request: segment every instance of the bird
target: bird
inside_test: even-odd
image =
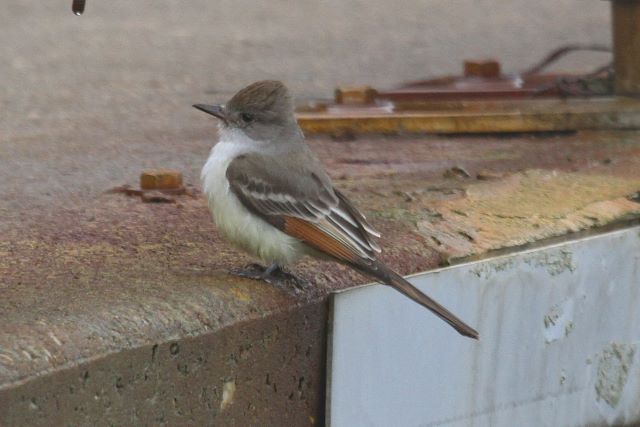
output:
[[[293,100],[286,86],[281,81],[266,80],[253,83],[240,90],[224,105],[193,104],[194,108],[218,118],[218,141],[213,147],[201,173],[203,190],[218,231],[236,246],[263,261],[268,267],[256,272],[246,272],[246,276],[267,281],[276,274],[305,256],[334,261],[348,266],[363,274],[390,286],[431,311],[464,336],[479,339],[478,332],[384,264],[377,257],[381,250],[377,240],[380,234],[344,193],[335,187],[321,163],[309,147],[295,117]]]

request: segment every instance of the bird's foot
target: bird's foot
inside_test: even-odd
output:
[[[285,286],[289,289],[293,289],[297,293],[307,289],[312,285],[307,281],[287,271],[282,267],[274,263],[264,272],[268,277],[262,279],[268,282],[280,286]]]
[[[263,276],[266,270],[266,268],[256,263],[251,263],[253,264],[249,264],[242,268],[236,268],[229,270],[233,274],[242,277],[257,280],[263,280]]]
[[[255,263],[252,263],[241,269],[237,269],[231,270],[232,273],[239,276],[256,280],[261,280],[288,291],[293,289],[296,294],[310,287],[309,282],[286,271],[276,263],[271,264],[268,268]]]

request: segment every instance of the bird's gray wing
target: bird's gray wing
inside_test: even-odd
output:
[[[478,333],[453,314],[375,258],[380,249],[373,239],[380,236],[366,221],[364,217],[343,194],[333,188],[330,181],[314,158],[288,159],[286,163],[274,156],[250,154],[241,156],[232,161],[226,173],[232,191],[247,208],[282,231],[303,241],[313,248],[330,256],[334,259],[348,264],[363,273],[379,279],[430,310],[447,322],[463,335],[478,338]]]
[[[230,164],[226,172],[231,190],[247,208],[277,228],[342,261],[352,261],[357,258],[374,259],[380,248],[374,239],[380,235],[345,196],[335,189],[315,158],[304,157],[289,159],[286,163],[280,158],[275,156],[252,153],[236,157]]]

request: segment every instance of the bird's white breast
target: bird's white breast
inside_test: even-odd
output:
[[[282,265],[291,264],[304,254],[306,247],[302,242],[280,231],[248,210],[230,189],[226,174],[227,169],[232,160],[239,155],[257,150],[260,143],[249,138],[240,131],[222,131],[220,140],[212,149],[209,157],[202,170],[201,177],[203,184],[203,189],[208,201],[209,206],[218,229],[227,239],[249,253],[259,258],[266,263],[276,262]]]

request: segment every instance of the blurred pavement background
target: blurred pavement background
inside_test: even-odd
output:
[[[71,14],[71,0],[36,2],[4,0],[0,6],[0,183],[0,215],[7,226],[12,218],[21,221],[36,208],[50,208],[52,203],[73,204],[83,197],[94,196],[112,185],[135,181],[141,168],[159,166],[183,169],[188,182],[194,183],[211,144],[214,121],[190,107],[192,103],[220,101],[244,85],[259,79],[274,78],[286,81],[299,100],[311,97],[331,97],[335,86],[345,84],[370,84],[384,88],[403,81],[450,73],[461,73],[464,58],[496,57],[507,72],[523,69],[560,44],[579,42],[610,43],[610,3],[596,0],[472,0],[391,1],[367,0],[309,2],[229,0],[211,1],[122,0],[112,1],[87,0],[85,15],[78,17]],[[559,63],[560,69],[585,70],[608,61],[608,54],[577,54]]]

